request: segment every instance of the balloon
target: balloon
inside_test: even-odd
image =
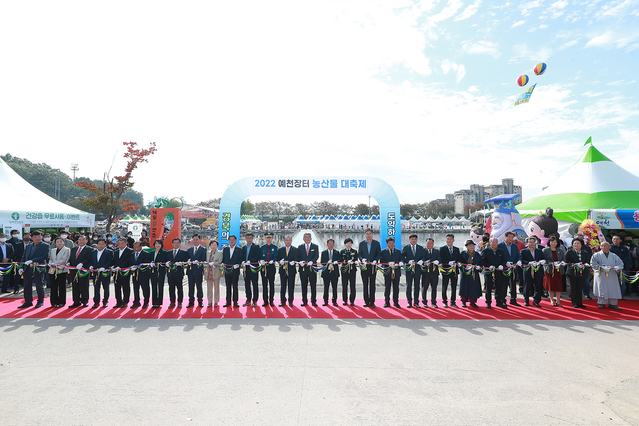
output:
[[[545,63],[541,62],[543,63],[538,63],[534,68],[533,70],[536,75],[541,75],[545,72],[547,67]]]
[[[523,87],[524,86],[528,83],[529,79],[527,75],[522,75],[517,79],[517,83],[521,86]]]

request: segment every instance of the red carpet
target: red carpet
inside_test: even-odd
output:
[[[44,308],[35,308],[17,309],[24,299],[12,298],[1,298],[0,303],[0,318],[7,318],[124,319],[161,319],[252,318],[339,319],[417,319],[440,320],[639,320],[639,300],[621,301],[619,306],[624,310],[597,309],[596,301],[584,301],[588,309],[584,310],[572,308],[568,300],[564,300],[564,308],[552,307],[546,299],[541,302],[541,308],[529,307],[513,307],[509,305],[508,309],[497,308],[487,309],[480,299],[479,308],[443,308],[440,300],[438,309],[431,308],[407,309],[405,300],[400,300],[403,309],[391,308],[382,308],[383,300],[377,299],[377,309],[363,308],[363,300],[356,300],[356,307],[332,306],[322,307],[320,302],[317,307],[308,306],[300,308],[301,300],[296,300],[294,307],[281,308],[277,307],[235,308],[195,308],[187,309],[185,302],[183,308],[168,310],[169,301],[165,299],[163,307],[156,309],[113,309],[114,299],[110,301],[111,307],[91,309],[92,300],[87,308],[51,308],[47,297]],[[67,306],[73,302],[68,298]]]

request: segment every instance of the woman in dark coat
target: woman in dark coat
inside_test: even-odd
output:
[[[570,278],[570,289],[572,304],[574,308],[579,308],[586,309],[582,302],[583,288],[586,279],[589,275],[590,271],[588,267],[579,267],[575,264],[590,264],[590,256],[588,252],[583,249],[583,240],[579,238],[575,238],[572,244],[572,248],[567,251],[565,259],[566,263],[573,264],[567,266],[567,274]]]
[[[165,283],[166,271],[166,267],[163,265],[161,266],[157,264],[164,264],[168,259],[168,255],[167,251],[163,249],[163,240],[159,239],[155,239],[154,246],[155,250],[151,254],[152,262],[154,266],[151,269],[152,308],[157,309],[163,304],[163,292]]]
[[[461,279],[459,289],[459,294],[462,302],[462,306],[465,308],[468,301],[472,307],[477,308],[477,300],[482,294],[480,278],[479,279],[480,271],[476,268],[482,266],[482,259],[480,254],[475,251],[475,243],[471,240],[467,240],[465,245],[467,250],[461,253],[462,263],[466,265],[473,265],[471,266],[461,266]]]

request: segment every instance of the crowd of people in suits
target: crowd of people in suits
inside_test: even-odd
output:
[[[303,235],[304,243],[294,248],[291,236],[286,236],[282,247],[274,246],[272,233],[265,233],[266,245],[253,244],[254,234],[246,233],[246,245],[238,248],[236,236],[229,236],[229,245],[220,250],[216,240],[210,240],[208,251],[197,234],[192,237],[192,246],[184,251],[181,238],[175,238],[168,249],[160,238],[148,249],[148,237],[135,242],[131,237],[93,238],[91,234],[78,234],[74,245],[65,230],[51,242],[49,234],[34,231],[22,241],[7,242],[5,234],[0,234],[0,256],[2,263],[20,265],[20,270],[3,278],[2,290],[6,291],[19,276],[24,283],[24,302],[19,308],[33,306],[32,285],[36,288],[37,298],[36,307],[43,306],[45,275],[51,289],[51,307],[63,307],[66,303],[66,285],[71,282],[73,302],[68,308],[89,307],[90,283],[93,282],[93,308],[108,307],[111,279],[114,284],[116,308],[125,308],[133,298],[132,308],[160,308],[163,302],[165,281],[168,280],[170,308],[181,308],[184,300],[183,279],[186,274],[188,281],[188,308],[204,305],[203,283],[206,278],[208,307],[218,306],[220,298],[220,279],[224,276],[226,288],[226,307],[239,307],[239,276],[244,275],[246,306],[256,307],[259,299],[259,279],[261,275],[263,306],[275,306],[275,277],[280,276],[279,307],[294,306],[296,277],[300,278],[302,306],[317,305],[317,273],[323,280],[323,305],[338,305],[340,275],[342,304],[354,306],[357,295],[356,278],[358,269],[363,285],[364,307],[375,308],[377,272],[384,274],[384,307],[401,308],[399,297],[401,276],[404,272],[407,308],[438,307],[437,291],[441,275],[441,296],[443,307],[457,308],[457,294],[463,307],[478,307],[477,301],[484,294],[487,309],[492,307],[493,292],[496,306],[507,309],[507,294],[510,290],[509,304],[518,306],[518,281],[523,282],[524,304],[538,307],[546,291],[552,306],[560,307],[565,275],[569,277],[572,307],[585,309],[582,296],[590,275],[589,263],[592,255],[581,239],[575,237],[568,251],[554,235],[543,249],[535,236],[526,240],[527,247],[520,251],[514,240],[515,234],[509,231],[502,243],[491,237],[479,252],[472,240],[466,241],[464,251],[455,246],[453,234],[446,235],[446,245],[435,249],[433,238],[428,238],[424,247],[417,243],[418,235],[411,234],[407,245],[400,249],[395,247],[395,239],[388,236],[384,250],[369,229],[356,250],[351,238],[345,238],[343,249],[337,250],[333,238],[327,241],[325,250],[320,253],[309,232]],[[595,282],[594,289],[600,304],[618,310],[617,301],[623,297],[615,292],[602,295]],[[608,243],[606,254],[619,258]],[[12,241],[20,234],[12,232]]]

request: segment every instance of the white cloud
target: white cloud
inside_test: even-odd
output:
[[[573,46],[577,44],[577,42],[576,40],[572,40],[568,42],[567,42],[558,49],[563,50],[565,49]]]
[[[534,0],[522,4],[519,6],[522,16],[527,16],[531,14],[533,9],[537,8],[542,6],[543,1],[541,0]]]
[[[548,28],[548,25],[546,24],[542,24],[537,28],[541,29],[545,29]]]
[[[458,64],[449,60],[443,60],[441,66],[443,71],[446,75],[451,71],[455,73],[458,82],[466,75],[465,68],[463,64]]]
[[[462,43],[462,47],[465,52],[471,54],[487,54],[492,56],[496,58],[500,56],[501,54],[498,49],[498,45],[493,42],[483,40],[481,41],[466,41]]]
[[[449,0],[447,6],[438,14],[431,17],[428,21],[435,23],[440,22],[453,16],[454,16],[457,11],[463,6],[463,2],[460,0]]]
[[[540,46],[535,49],[530,48],[527,43],[521,43],[513,46],[513,51],[516,53],[508,60],[511,62],[531,62],[529,61],[537,62],[541,61],[546,62],[553,53],[553,49],[549,47],[545,46]]]
[[[617,17],[622,16],[627,9],[634,4],[638,4],[636,0],[623,0],[619,1],[614,1],[604,4],[601,8],[596,14],[596,17],[600,19],[613,17]]]
[[[522,25],[527,21],[523,20],[519,20],[521,21],[517,21],[512,24],[511,28],[514,28]]]
[[[590,98],[594,97],[598,97],[603,95],[607,93],[608,92],[602,92],[596,93],[589,91],[582,93],[582,96],[590,97]]]
[[[481,5],[481,0],[476,0],[476,1],[465,9],[459,16],[454,19],[454,21],[459,21],[467,19],[474,15],[478,10],[480,5]]]
[[[586,48],[590,47],[617,48],[622,48],[629,46],[628,50],[634,50],[634,41],[639,39],[639,32],[635,28],[634,30],[621,33],[620,32],[616,33],[609,31],[594,37],[586,44]]]
[[[562,9],[565,9],[568,5],[568,1],[564,0],[559,0],[554,3],[549,7],[548,11],[552,17],[553,18],[558,18],[566,12]]]

